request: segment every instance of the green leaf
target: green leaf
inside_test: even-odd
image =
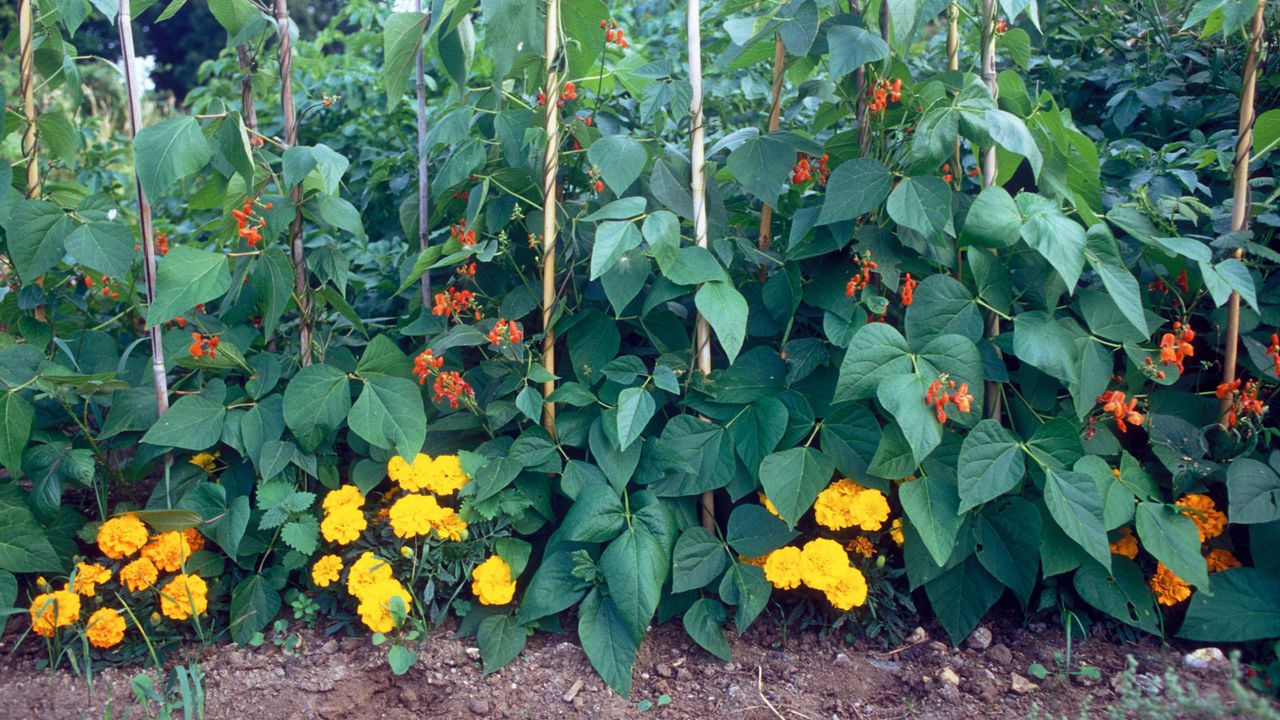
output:
[[[785,545],[797,537],[799,533],[789,528],[785,522],[772,514],[761,505],[750,503],[736,506],[730,516],[726,530],[727,541],[734,551],[745,557],[761,557]]]
[[[966,214],[960,235],[960,243],[997,249],[1011,246],[1019,240],[1022,223],[1022,217],[1014,200],[1005,189],[997,185],[993,185],[984,188],[976,198]]]
[[[1077,592],[1091,606],[1127,624],[1153,634],[1160,634],[1154,599],[1141,570],[1135,562],[1123,557],[1113,557],[1110,571],[1094,562],[1087,562],[1073,575],[1073,582]]]
[[[1002,585],[984,569],[976,557],[970,556],[966,560],[925,585],[925,590],[936,615],[954,644],[959,645],[976,627],[986,613],[999,598],[1003,591]]]
[[[417,50],[430,16],[420,12],[398,12],[390,15],[383,26],[383,42],[384,58],[381,76],[381,81],[387,92],[388,109],[394,107],[403,97],[410,73],[415,65]]]
[[[215,541],[229,558],[237,558],[240,543],[243,539],[248,528],[251,514],[249,498],[246,494],[228,499],[227,487],[209,482],[202,482],[185,495],[178,504],[180,508],[194,511],[200,514],[203,522],[201,532]]]
[[[642,144],[628,135],[610,135],[597,141],[590,146],[587,153],[589,161],[598,168],[604,181],[615,193],[620,195],[638,179],[643,170],[648,158],[647,154]]]
[[[1268,523],[1280,519],[1280,476],[1269,466],[1259,461],[1247,458],[1238,458],[1227,467],[1227,486],[1229,503],[1228,516],[1232,523],[1241,524]]]
[[[875,396],[878,387],[885,378],[908,372],[913,368],[910,350],[906,340],[897,330],[887,323],[868,323],[859,329],[850,341],[849,347],[841,366],[833,402],[843,402],[863,399]]]
[[[707,320],[731,363],[735,360],[746,338],[749,307],[746,300],[731,282],[717,281],[704,283],[698,290],[695,296],[695,304],[698,310]]]
[[[56,204],[42,200],[21,200],[13,205],[5,224],[6,238],[8,253],[21,278],[30,281],[57,267],[65,252],[65,240],[73,231],[74,223]]]
[[[788,417],[786,406],[774,397],[762,397],[755,400],[743,410],[737,421],[728,428],[733,440],[734,450],[748,470],[754,475],[764,457],[776,450],[786,430]],[[754,353],[748,353],[740,357],[740,361],[752,358]],[[722,375],[720,388],[724,389],[724,379]]]
[[[1021,445],[1013,435],[994,419],[987,419],[980,422],[965,436],[960,451],[957,470],[960,502],[959,511],[964,512],[983,503],[990,501],[1020,486],[1025,473],[1025,462]]]
[[[321,438],[337,429],[347,417],[352,406],[348,379],[345,373],[330,365],[318,364],[305,367],[291,379],[285,390],[283,407],[285,424],[298,436],[304,447],[315,447]]]
[[[310,556],[315,552],[318,546],[320,534],[318,521],[314,517],[304,516],[298,520],[288,522],[281,527],[281,540],[293,550],[305,556]]]
[[[192,116],[182,116],[140,129],[133,141],[133,152],[136,171],[144,191],[154,203],[181,181],[201,170],[212,157],[214,151],[204,136],[197,119]]]
[[[484,618],[478,627],[476,639],[483,663],[483,673],[487,675],[507,665],[518,656],[525,646],[528,634],[524,626],[517,623],[513,617],[505,614],[497,614]]]
[[[901,180],[889,195],[887,209],[889,216],[899,225],[913,230],[927,237],[931,237],[943,231],[951,220],[952,190],[941,178],[931,177],[908,177]]]
[[[222,438],[223,420],[226,412],[223,405],[198,395],[188,395],[180,398],[173,405],[142,437],[141,442],[164,447],[171,447],[199,451],[212,447]]]
[[[619,396],[616,415],[617,429],[620,450],[625,451],[640,437],[656,409],[656,404],[651,394],[643,388],[633,387],[622,391]]]
[[[1030,164],[1034,174],[1038,179],[1043,165],[1043,158],[1038,147],[1023,121],[1011,113],[999,109],[987,111],[985,118],[986,128],[992,139],[1003,148],[1027,159]]]
[[[984,507],[976,522],[977,557],[985,569],[1015,593],[1025,610],[1028,605],[1040,570],[1039,547],[1041,528],[1041,517],[1036,507],[1022,498],[1012,497]]]
[[[281,606],[281,600],[278,592],[263,575],[256,574],[250,576],[239,583],[232,592],[231,598],[229,627],[233,640],[237,643],[243,645],[248,643],[256,633],[263,631],[275,617]]]
[[[1216,305],[1220,307],[1227,303],[1232,292],[1236,292],[1255,311],[1259,309],[1255,285],[1247,267],[1239,259],[1231,258],[1214,265],[1204,262],[1199,263],[1202,278]]]
[[[285,150],[282,157],[283,181],[286,187],[292,187],[302,183],[306,176],[317,167],[317,161],[312,152],[312,148],[304,146],[295,146]]]
[[[254,162],[251,142],[241,115],[233,110],[220,124],[214,135],[218,155],[240,175],[246,187],[252,187],[254,183]]]
[[[702,647],[713,655],[728,663],[731,657],[731,649],[724,635],[723,627],[726,617],[724,606],[713,598],[704,597],[695,601],[685,613],[682,622],[687,633]]]
[[[825,225],[850,220],[878,208],[892,190],[892,177],[888,169],[880,162],[871,158],[856,158],[840,165],[828,176],[827,187],[817,225]],[[839,26],[832,31],[844,26]]]
[[[1057,204],[1037,195],[1022,192],[1017,199],[1017,203],[1025,218],[1020,231],[1021,237],[1053,266],[1066,285],[1069,292],[1074,292],[1085,262],[1084,252],[1086,237],[1085,230],[1078,223],[1063,215]]]
[[[612,269],[627,252],[639,246],[642,240],[641,233],[632,222],[608,221],[600,223],[596,231],[591,260],[590,279],[595,280]]]
[[[1115,240],[1105,225],[1099,224],[1090,227],[1086,235],[1085,255],[1090,265],[1102,280],[1108,294],[1122,314],[1145,339],[1150,333],[1146,319],[1144,306],[1137,281],[1123,263]]]
[[[789,180],[790,171],[796,160],[796,151],[789,143],[775,135],[762,135],[749,138],[730,153],[726,163],[727,168],[747,192],[769,205],[775,205],[778,197]]]
[[[417,655],[406,647],[399,644],[394,644],[388,650],[387,658],[389,667],[396,676],[405,675],[417,660]]]
[[[1214,575],[1211,582],[1212,594],[1202,592],[1194,593],[1178,636],[1189,639],[1210,642],[1242,642],[1280,637],[1280,579],[1255,568],[1232,568]]]
[[[15,489],[12,493],[0,493],[0,570],[17,573],[56,572],[62,570],[63,566],[46,533],[24,502],[24,494]]]
[[[231,277],[225,256],[184,245],[176,245],[159,263],[156,276],[156,301],[147,309],[147,327],[159,325],[170,320],[202,303],[217,299],[231,288]]]
[[[78,263],[116,278],[123,278],[130,270],[134,257],[134,247],[136,240],[132,230],[124,224],[107,222],[88,222],[78,227],[65,238],[65,251],[73,256]]]
[[[582,219],[588,222],[596,222],[604,220],[622,220],[635,219],[644,213],[647,203],[644,197],[633,196],[618,199],[607,204]],[[645,218],[646,221],[658,214],[656,213]]]
[[[1045,466],[1045,501],[1050,515],[1069,538],[1079,545],[1091,556],[1105,567],[1110,568],[1111,555],[1102,520],[1102,498],[1094,481],[1086,475],[1072,471],[1055,470]]]
[[[594,668],[612,689],[624,698],[630,697],[632,679],[631,672],[639,646],[639,640],[630,633],[621,615],[610,598],[602,594],[601,589],[593,589],[579,605],[578,635],[584,651]]]
[[[878,36],[861,27],[853,25],[837,25],[830,28],[826,34],[830,50],[829,65],[830,80],[835,81],[867,63],[883,60],[889,57],[889,46]]]
[[[848,477],[865,477],[871,460],[875,454],[880,430],[878,421],[866,407],[858,404],[849,404],[835,410],[824,419],[819,434],[822,451],[833,459],[839,472]]]
[[[1199,534],[1194,521],[1174,507],[1160,503],[1142,502],[1137,507],[1135,513],[1135,525],[1142,547],[1179,577],[1203,590],[1210,586],[1206,563],[1200,552]]]
[[[5,392],[0,401],[0,462],[13,478],[22,478],[22,458],[30,437],[34,419],[34,408],[16,392]]]
[[[831,460],[814,448],[798,447],[771,454],[762,461],[760,467],[760,478],[765,492],[789,528],[793,528],[812,505],[821,491],[830,483],[835,469]]]
[[[1256,117],[1253,128],[1253,139],[1254,143],[1252,157],[1254,161],[1258,160],[1280,145],[1280,108],[1266,111]]]
[[[983,318],[972,295],[964,285],[948,274],[933,274],[921,281],[915,291],[913,304],[907,308],[904,321],[904,329],[913,346],[919,348],[940,335],[955,334],[976,342],[983,336]]]
[[[642,638],[656,611],[670,563],[666,548],[643,524],[634,523],[608,545],[602,554],[597,566],[602,570],[609,592],[609,596],[625,626],[637,642]]]
[[[739,634],[745,633],[767,604],[772,594],[772,586],[766,579],[763,571],[760,567],[738,562],[734,562],[725,574],[719,587],[719,596],[726,603],[736,605],[734,622]]]
[[[375,376],[367,380],[364,389],[348,414],[348,422],[352,432],[376,447],[387,449],[393,449],[403,457],[412,459],[421,451],[426,433],[426,419],[420,390],[413,381],[402,377]]]
[[[942,441],[943,427],[936,419],[933,408],[924,402],[931,380],[916,373],[908,373],[891,377],[882,382],[877,389],[877,397],[881,404],[895,419],[912,452],[914,462],[919,465]]]
[[[622,503],[617,494],[608,484],[593,483],[588,485],[581,491],[565,516],[560,529],[566,540],[581,542],[607,542],[617,537],[624,527],[626,518]]]
[[[702,527],[693,525],[682,533],[675,546],[673,557],[671,592],[679,593],[704,587],[720,576],[729,564],[729,558],[723,544]]]
[[[925,476],[912,481],[903,483],[899,486],[899,496],[904,512],[937,566],[941,567],[945,565],[955,549],[957,536],[966,518],[959,510],[959,498],[955,485],[940,477]]]

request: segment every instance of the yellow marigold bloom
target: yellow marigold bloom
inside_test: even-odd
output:
[[[113,608],[105,607],[94,612],[89,618],[86,624],[86,635],[91,645],[101,649],[111,648],[122,642],[126,628],[125,620],[118,611]]]
[[[895,518],[890,527],[890,536],[894,543],[900,547],[904,544],[904,539],[903,522],[902,518]]]
[[[347,545],[358,539],[360,535],[368,526],[366,519],[358,507],[344,506],[327,513],[321,524],[321,532],[325,540],[340,545]]]
[[[490,605],[505,605],[513,599],[516,585],[511,575],[511,570],[507,563],[499,556],[493,555],[474,569],[472,573],[472,590],[481,604]]]
[[[1132,560],[1136,558],[1139,548],[1138,540],[1133,534],[1131,529],[1126,527],[1120,529],[1120,537],[1114,542],[1110,543],[1110,553],[1122,556]]]
[[[412,597],[397,580],[389,579],[380,581],[370,586],[360,598],[358,609],[361,619],[372,632],[385,633],[395,629],[395,619],[391,611],[391,598],[399,597],[407,610],[411,605]]]
[[[365,499],[355,485],[345,485],[327,493],[322,504],[323,510],[328,514],[344,508],[362,509]]]
[[[193,465],[202,469],[207,473],[211,473],[215,470],[218,454],[204,452],[200,452],[190,458],[188,462]]]
[[[444,507],[442,511],[441,517],[433,526],[438,535],[445,540],[455,542],[461,541],[467,533],[468,525],[452,508]]]
[[[1227,521],[1226,515],[1217,510],[1214,502],[1209,496],[1202,494],[1186,494],[1176,501],[1177,505],[1187,509],[1183,512],[1194,520],[1202,543],[1219,536],[1224,532]]]
[[[367,589],[380,582],[393,578],[393,572],[389,562],[375,555],[367,550],[353,563],[349,572],[346,586],[348,591],[352,596],[360,598]]]
[[[427,488],[427,478],[430,473],[433,462],[429,455],[419,453],[410,464],[397,454],[388,463],[388,476],[404,490],[408,492],[416,492]]]
[[[110,569],[97,564],[78,563],[73,589],[76,593],[86,597],[93,597],[97,585],[109,582],[112,574]]]
[[[766,579],[776,588],[786,590],[797,588],[802,584],[802,554],[799,548],[792,546],[786,546],[775,550],[766,556],[763,566]]]
[[[433,496],[415,493],[409,493],[397,500],[390,509],[389,519],[394,533],[397,537],[406,538],[418,537],[429,534],[437,522],[443,519],[443,509]]]
[[[155,536],[141,551],[143,557],[152,561],[159,570],[165,572],[176,572],[180,570],[183,564],[191,555],[192,551],[184,533],[176,531],[171,531]]]
[[[97,544],[102,553],[111,559],[122,559],[135,553],[148,543],[149,533],[143,522],[133,515],[126,515],[120,517],[109,519],[100,526],[97,536]]]
[[[206,612],[208,603],[207,596],[207,585],[204,579],[195,574],[179,574],[172,578],[161,590],[161,610],[165,617],[175,620],[184,620],[194,615],[200,615]]]
[[[388,477],[394,482],[402,485],[407,481],[412,482],[412,471],[411,464],[402,457],[397,454],[388,461],[387,468]]]
[[[781,520],[781,517],[773,503],[769,499],[763,492],[758,492],[758,499],[768,512]]]
[[[802,550],[801,574],[804,584],[813,589],[824,591],[831,587],[839,578],[844,569],[850,566],[848,555],[839,542],[825,538],[817,538],[806,543]]]
[[[343,563],[340,557],[336,555],[330,554],[321,557],[314,563],[311,572],[313,583],[318,587],[324,588],[339,580],[340,574],[343,568]]]
[[[139,558],[121,568],[119,576],[120,580],[129,591],[138,592],[150,588],[156,581],[158,577],[158,569],[152,561],[146,558]]]
[[[756,557],[747,557],[739,554],[738,561],[744,564],[757,566],[763,568],[767,560],[768,555]]]
[[[43,637],[52,638],[57,628],[68,626],[79,620],[81,605],[80,596],[65,589],[37,595],[33,600],[29,610],[33,631]]]
[[[829,529],[838,530],[856,526],[866,531],[878,531],[889,518],[889,506],[887,500],[880,491],[865,488],[844,477],[833,483],[821,492],[815,502],[815,518],[818,523]]]
[[[875,554],[875,550],[874,546],[868,538],[860,535],[854,538],[848,545],[847,549],[865,558],[872,558]]]
[[[205,546],[206,542],[204,537],[196,528],[189,528],[181,531],[192,553],[202,550]]]
[[[1191,593],[1190,586],[1161,563],[1158,563],[1156,572],[1149,580],[1149,585],[1156,597],[1158,603],[1167,606],[1174,606],[1190,597]]]
[[[1232,568],[1241,567],[1242,563],[1228,550],[1224,549],[1215,549],[1210,551],[1206,557],[1207,568],[1209,573],[1217,573]]]
[[[866,600],[868,589],[865,577],[859,569],[852,567],[848,567],[838,572],[832,583],[824,592],[827,600],[836,608],[843,611],[848,611],[855,607],[862,606]]]
[[[430,466],[430,474],[425,480],[425,484],[428,490],[438,495],[445,496],[450,495],[464,487],[471,479],[463,472],[458,455],[444,455],[434,459]]]

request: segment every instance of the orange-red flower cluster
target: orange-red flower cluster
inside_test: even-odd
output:
[[[791,183],[796,186],[813,178],[813,164],[811,156],[800,153],[791,173]],[[818,162],[818,183],[825,185],[829,172],[827,165],[830,156],[824,153]]]
[[[420,385],[425,384],[427,378],[437,373],[444,363],[444,358],[435,356],[432,350],[426,349],[415,358],[413,372],[417,377]]]
[[[435,294],[434,301],[433,314],[439,316],[450,316],[456,318],[460,317],[464,312],[471,312],[476,320],[480,320],[482,315],[477,306],[474,294],[468,290],[460,290],[454,287],[450,287],[444,292]]]
[[[102,286],[100,292],[100,294],[114,300],[120,298],[120,293],[115,289],[110,286],[111,278],[103,274],[99,282]],[[87,289],[92,289],[95,287],[95,281],[90,275],[84,275],[84,283]]]
[[[1226,415],[1226,424],[1228,428],[1233,428],[1243,416],[1250,415],[1261,417],[1266,412],[1266,407],[1259,397],[1260,385],[1255,379],[1245,382],[1242,388],[1240,378],[1229,384],[1223,383],[1217,387],[1217,397],[1222,398],[1235,393],[1235,398]]]
[[[456,223],[451,225],[450,230],[451,236],[457,240],[460,244],[468,246],[476,244],[476,238],[475,231],[467,228],[466,220],[464,219]]]
[[[996,24],[995,29],[996,33],[1002,34],[1008,31],[1009,27],[1007,22],[1003,19],[999,19]]]
[[[211,361],[216,359],[216,350],[219,345],[219,337],[216,335],[204,335],[199,332],[192,332],[193,343],[190,346],[189,351],[192,357],[197,358],[207,355]]]
[[[253,206],[257,199],[246,197],[241,209],[231,211],[237,223],[239,236],[246,240],[249,247],[253,247],[262,240],[261,230],[266,224],[265,218],[255,217]],[[268,210],[272,208],[272,203],[267,203],[262,206]]]
[[[1160,344],[1160,360],[1163,365],[1175,365],[1181,374],[1184,369],[1184,359],[1194,356],[1194,348],[1192,343],[1195,338],[1195,333],[1189,326],[1179,322],[1175,322],[1172,329],[1178,334],[1166,333],[1162,336]]]
[[[951,171],[951,167],[949,162],[943,164],[942,168],[943,174],[942,178],[946,183],[950,183],[953,181],[954,177]]]
[[[913,303],[913,297],[914,289],[918,286],[919,282],[913,279],[910,273],[905,273],[902,283],[901,294],[901,302],[904,307],[909,306]]]
[[[876,270],[877,265],[871,258],[870,251],[863,256],[855,256],[852,261],[860,268],[847,283],[845,293],[847,297],[851,297],[858,291],[868,286],[871,279],[871,273]]]
[[[448,402],[451,408],[457,409],[460,402],[467,400],[474,400],[474,391],[461,374],[455,371],[445,371],[437,374],[433,384],[433,394],[435,402],[440,403]]]
[[[1274,365],[1274,372],[1280,376],[1280,334],[1272,333],[1270,343],[1266,351],[1266,355],[1270,357]]]
[[[870,98],[868,108],[873,112],[879,112],[885,110],[889,102],[899,102],[901,98],[902,83],[900,79],[896,79],[891,82],[887,80],[881,80],[866,92]]]
[[[939,423],[945,423],[947,419],[945,407],[949,403],[954,405],[959,412],[966,413],[970,412],[973,398],[969,391],[968,383],[961,383],[958,388],[955,381],[948,379],[944,373],[938,376],[928,388],[925,398],[925,404],[933,406],[935,411],[935,417]]]
[[[605,36],[606,44],[617,44],[620,48],[625,49],[630,45],[624,35],[623,29],[619,28],[617,22],[611,19],[606,21],[602,19],[600,23],[600,27],[605,30]]]
[[[499,319],[489,333],[488,338],[491,344],[501,347],[503,344],[514,345],[520,343],[523,338],[523,333],[516,323],[517,322]]]
[[[456,269],[456,273],[460,276],[474,279],[476,272],[476,263],[472,262],[465,265],[461,265]]]
[[[1136,398],[1126,401],[1125,394],[1119,391],[1107,391],[1097,397],[1097,402],[1103,404],[1103,411],[1111,413],[1115,420],[1118,429],[1122,432],[1127,432],[1128,425],[1141,426],[1144,420],[1143,416],[1136,410],[1137,402]]]
[[[168,236],[162,233],[156,237],[156,251],[162,256],[166,256],[170,248]]]
[[[567,101],[576,100],[578,97],[575,83],[567,81],[564,85],[561,93],[557,101],[557,107],[563,107]],[[539,92],[536,103],[540,106],[546,104],[546,96],[545,92]]]

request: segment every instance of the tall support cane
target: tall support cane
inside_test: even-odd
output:
[[[687,35],[690,84],[692,92],[691,105],[691,147],[690,152],[692,205],[696,245],[706,248],[708,244],[708,223],[705,202],[705,153],[700,21],[700,0],[689,0],[687,11]],[[695,341],[698,369],[705,375],[710,373],[712,369],[709,322],[699,313],[696,318]],[[701,495],[701,518],[703,526],[709,531],[714,529],[714,495],[710,490]]]
[[[542,183],[543,199],[543,265],[542,269],[543,291],[542,303],[543,345],[543,366],[549,373],[555,374],[555,337],[552,324],[557,294],[555,284],[556,268],[557,203],[559,156],[559,120],[557,99],[560,95],[559,78],[560,49],[559,49],[560,0],[548,0],[545,30],[545,48],[546,52],[544,93],[546,114],[545,129],[547,144],[544,157]],[[554,403],[546,401],[543,410],[543,425],[554,437],[556,412]],[[549,397],[555,389],[555,380],[547,380],[543,387],[544,397]]]
[[[307,368],[312,362],[312,325],[310,293],[303,242],[302,188],[300,184],[290,188],[290,200],[296,211],[288,232],[294,273],[294,290],[299,308],[300,322],[299,329],[300,365]],[[281,98],[283,122],[283,145],[287,149],[297,145],[297,121],[291,78],[292,54],[289,14],[286,0],[274,0],[274,12],[279,34],[279,66],[281,81]]]

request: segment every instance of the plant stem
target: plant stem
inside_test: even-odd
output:
[[[559,157],[559,125],[558,100],[560,93],[558,74],[562,58],[558,43],[560,32],[560,0],[548,0],[545,28],[545,81],[544,85],[546,150],[544,156],[542,183],[543,198],[542,319],[544,333],[542,346],[543,366],[549,373],[554,374],[555,364],[555,334],[551,325],[556,299],[556,260],[557,204]],[[554,402],[544,402],[543,425],[554,438],[556,409]],[[543,386],[544,399],[555,391],[555,380],[547,380]]]
[[[426,123],[426,99],[424,43],[420,37],[416,54],[416,112],[418,155],[418,233],[420,250],[425,251],[428,245],[429,221],[429,159],[426,144],[427,128]],[[424,312],[431,306],[431,283],[430,272],[426,271],[421,278],[421,293]],[[420,13],[424,10],[422,0],[415,0],[415,10]],[[428,10],[426,26],[430,25],[431,17]]]
[[[688,46],[689,78],[691,89],[691,143],[690,156],[692,205],[696,245],[706,248],[708,244],[707,212],[705,205],[705,159],[703,97],[700,21],[700,0],[689,0],[687,8],[687,42]],[[699,369],[705,376],[712,371],[709,322],[698,312],[695,323],[695,352]],[[714,516],[714,496],[710,490],[701,495],[701,518],[704,528],[710,531],[715,527]]]
[[[310,295],[302,236],[302,189],[300,184],[290,188],[290,202],[294,205],[295,215],[290,227],[289,236],[294,272],[295,293],[299,308],[300,319],[299,328],[300,366],[305,367],[311,365],[312,325]],[[289,24],[289,13],[286,0],[274,0],[274,10],[278,28],[279,42],[279,68],[281,80],[281,100],[284,131],[283,145],[286,150],[297,145],[297,121],[291,79],[292,51]]]
[[[141,91],[136,85],[137,76],[131,22],[130,0],[119,0],[118,28],[124,65],[131,137],[136,139],[142,124]],[[140,177],[135,170],[135,182],[138,196],[139,222],[143,255],[144,279],[148,309],[154,302],[156,293],[156,261],[150,204],[143,189]],[[160,326],[154,325],[148,329],[152,356],[152,379],[156,394],[157,413],[160,417],[169,409],[169,397]],[[166,455],[166,468],[170,461]]]
[[[864,157],[868,154],[870,142],[870,127],[868,123],[867,85],[865,65],[860,65],[855,71],[855,90],[856,94],[855,107],[855,115],[859,136],[860,156]],[[862,9],[860,0],[850,0],[850,11],[861,14]]]
[[[1252,152],[1256,88],[1264,22],[1265,0],[1260,0],[1250,25],[1250,42],[1243,70],[1238,123],[1238,138],[1235,157],[1232,227],[1232,232],[1244,232],[1248,228],[1250,211],[1249,164]],[[1224,351],[1222,383],[1229,385],[1235,381],[1239,341],[1240,295],[1233,290],[1229,297],[1227,324],[1224,336]],[[1226,417],[1235,399],[1235,390],[1220,400],[1219,427],[1226,429]],[[1243,248],[1236,248],[1230,256],[1238,260],[1244,256]]]
[[[784,44],[780,35],[775,35],[775,47],[771,93],[771,103],[768,121],[768,132],[776,132],[780,125],[780,109],[781,93],[783,82],[783,73],[786,57]],[[771,229],[773,210],[772,206],[766,203],[762,206],[758,238],[758,246],[761,251],[768,250],[771,244]],[[762,258],[758,273],[758,281],[764,283],[768,275],[768,266],[764,263]]]

